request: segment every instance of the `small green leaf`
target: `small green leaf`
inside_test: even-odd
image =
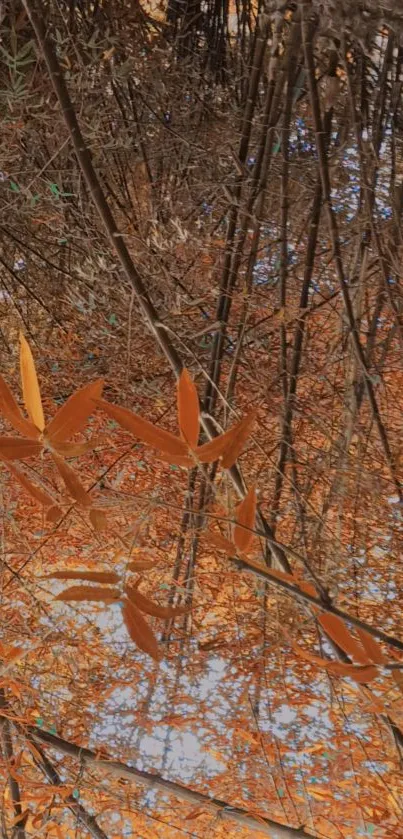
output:
[[[116,325],[116,316],[115,314],[111,314],[109,318],[109,324],[113,326]]]
[[[60,196],[60,194],[59,189],[57,184],[53,183],[50,186],[50,190],[58,199]]]
[[[61,245],[67,244],[68,240],[65,238],[61,238],[58,240],[58,244]]]
[[[73,798],[77,800],[80,797],[80,793],[78,789],[74,789],[72,793]]]
[[[20,187],[14,181],[10,180],[10,189],[15,192],[19,193],[20,191]]]

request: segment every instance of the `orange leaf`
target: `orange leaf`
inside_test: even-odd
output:
[[[78,443],[62,442],[58,443],[53,441],[49,441],[54,450],[63,457],[78,457],[92,451],[101,444],[101,438],[95,438],[88,441]]]
[[[123,619],[130,636],[139,649],[151,656],[154,660],[159,661],[161,656],[155,636],[145,619],[135,605],[130,601],[125,599],[123,602],[122,611]]]
[[[356,666],[339,662],[333,662],[332,671],[337,675],[344,677],[348,677],[360,684],[365,684],[377,678],[379,674],[377,666],[371,665]]]
[[[167,619],[182,615],[189,612],[189,607],[183,607],[161,606],[140,593],[137,589],[132,586],[125,586],[125,592],[130,601],[139,609],[149,615],[155,617]]]
[[[91,499],[82,485],[79,479],[71,467],[62,459],[56,453],[52,452],[52,457],[59,472],[71,496],[81,505],[86,508],[91,507]]]
[[[378,641],[374,637],[364,630],[358,627],[357,626],[356,631],[371,661],[376,664],[381,665],[386,662],[386,658]]]
[[[49,495],[40,487],[31,482],[24,473],[23,473],[10,463],[7,463],[7,467],[25,490],[40,504],[48,508],[52,508],[55,504],[54,499]]]
[[[42,451],[43,447],[41,442],[34,440],[27,440],[23,438],[14,437],[0,436],[0,456],[7,460],[13,460],[24,459],[36,456]]]
[[[181,457],[187,455],[187,446],[181,439],[176,437],[171,433],[159,428],[146,420],[127,409],[112,404],[100,399],[95,399],[96,403],[114,420],[126,430],[132,434],[155,448],[162,450],[165,453],[175,457],[179,455]]]
[[[97,508],[93,508],[90,510],[89,517],[91,522],[96,532],[100,532],[106,529],[108,524],[106,516],[104,511]]]
[[[20,332],[20,366],[22,386],[24,401],[28,414],[34,425],[41,431],[45,429],[45,424],[41,398],[34,361],[30,347],[22,332]]]
[[[75,601],[92,601],[109,603],[117,602],[122,598],[118,588],[109,588],[101,586],[84,586],[73,586],[63,591],[58,595],[56,596],[55,600],[64,602]]]
[[[235,544],[239,551],[246,552],[252,541],[254,535],[252,531],[255,525],[257,500],[255,487],[252,486],[243,500],[238,507],[236,519],[237,523],[234,528],[233,533],[233,539]]]
[[[63,580],[78,579],[92,582],[96,582],[106,584],[114,584],[119,582],[119,576],[114,572],[95,572],[84,570],[85,571],[75,570],[61,570],[45,576],[41,579],[59,579]]]
[[[140,559],[129,562],[127,565],[127,569],[133,572],[137,572],[145,570],[149,570],[155,566],[155,560]]]
[[[360,664],[366,665],[372,662],[368,656],[363,647],[351,634],[342,620],[337,616],[330,614],[323,614],[318,617],[319,622],[326,633],[341,649],[355,661]]]
[[[236,548],[234,544],[229,540],[224,537],[219,533],[209,531],[204,534],[204,536],[213,546],[231,556],[236,554]]]
[[[57,505],[54,505],[48,509],[46,515],[46,521],[50,523],[56,523],[62,515],[62,511],[60,509]]]
[[[326,659],[311,653],[301,647],[296,642],[291,641],[292,646],[297,655],[298,655],[310,663],[326,669],[336,675],[347,677],[364,684],[376,678],[378,674],[377,668],[371,665],[367,666],[356,666],[352,664],[347,664]]]
[[[178,415],[180,431],[183,438],[191,449],[195,449],[197,445],[199,435],[200,417],[198,392],[195,385],[186,368],[183,369],[177,384],[177,397]]]
[[[2,376],[0,374],[0,412],[9,423],[13,426],[15,430],[19,432],[29,439],[37,439],[39,435],[39,430],[29,421],[24,417],[11,391]]]
[[[235,426],[233,430],[232,436],[224,453],[222,459],[222,464],[223,468],[230,468],[237,459],[241,452],[251,432],[252,425],[255,421],[257,413],[256,409],[252,411]]]
[[[193,468],[196,464],[195,460],[191,457],[187,456],[174,456],[163,453],[160,453],[158,456],[161,461],[178,466],[184,468]]]
[[[223,434],[204,444],[196,449],[196,456],[201,463],[205,463],[212,462],[222,457],[222,464],[225,468],[229,468],[235,461],[241,451],[248,436],[253,422],[256,416],[256,411],[253,411],[245,417]]]
[[[46,427],[46,437],[53,443],[60,443],[65,441],[84,428],[87,421],[92,412],[95,410],[94,399],[100,398],[103,388],[103,380],[99,379],[94,382],[88,384],[78,390],[70,396],[57,412]]]

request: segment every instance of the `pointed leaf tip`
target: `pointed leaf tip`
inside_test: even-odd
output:
[[[255,486],[252,486],[238,508],[236,519],[237,523],[234,527],[233,536],[234,543],[240,552],[246,552],[250,545],[254,536],[253,531],[255,524],[257,500]]]
[[[181,435],[191,449],[195,449],[197,445],[199,435],[200,419],[199,399],[196,387],[188,371],[184,368],[179,378],[177,386],[177,395],[178,417]]]
[[[29,345],[22,332],[20,332],[20,366],[22,386],[24,401],[26,409],[31,420],[39,431],[43,431],[45,427],[44,415],[35,365],[32,353]]]

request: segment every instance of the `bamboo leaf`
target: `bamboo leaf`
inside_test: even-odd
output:
[[[372,662],[362,645],[355,639],[347,628],[344,622],[337,616],[330,614],[323,614],[318,617],[319,622],[326,633],[343,651],[359,664],[366,665]]]
[[[44,417],[41,398],[35,365],[30,347],[22,332],[20,332],[20,364],[22,387],[25,406],[30,419],[39,431],[43,431],[45,427]]]
[[[104,511],[97,508],[93,508],[90,510],[89,517],[91,522],[93,526],[95,531],[100,532],[106,529],[108,524],[106,515],[105,515]]]
[[[63,591],[58,595],[56,596],[55,600],[64,602],[77,601],[104,602],[108,604],[119,601],[121,596],[118,588],[110,588],[99,586],[73,586]]]
[[[94,399],[100,398],[103,390],[103,380],[99,379],[94,382],[88,384],[78,390],[70,396],[47,425],[45,432],[47,438],[52,444],[65,442],[76,433],[83,430],[88,419],[95,409]]]
[[[0,456],[7,460],[14,460],[25,459],[36,456],[42,451],[43,447],[41,442],[33,440],[28,440],[23,438],[0,436]]]
[[[250,435],[252,427],[255,421],[257,414],[257,410],[252,411],[245,417],[234,427],[232,436],[223,454],[222,461],[223,468],[229,469],[236,461],[245,445],[247,439]]]
[[[10,389],[2,376],[0,374],[0,412],[7,421],[12,425],[15,430],[19,432],[25,437],[29,439],[38,439],[40,431],[32,423],[24,417]]]
[[[221,458],[224,468],[229,468],[234,463],[241,451],[251,430],[251,428],[256,416],[256,411],[253,411],[245,417],[223,434],[204,444],[196,449],[196,455],[198,460],[202,463],[206,463],[213,462]]]
[[[57,505],[52,505],[54,506],[49,507],[46,514],[46,521],[50,523],[56,523],[62,515],[62,511],[60,509]]]
[[[379,643],[374,637],[364,630],[357,626],[356,630],[363,646],[370,660],[375,664],[381,665],[385,663],[387,660]]]
[[[236,547],[231,541],[227,539],[219,533],[211,531],[207,531],[204,535],[205,539],[212,545],[218,549],[224,551],[228,555],[233,557],[236,553]]]
[[[195,449],[197,445],[199,435],[200,419],[199,400],[196,387],[186,368],[182,372],[178,381],[177,390],[177,397],[178,415],[180,431],[183,438],[191,449]]]
[[[295,642],[291,641],[292,646],[296,654],[310,663],[327,670],[335,675],[351,678],[359,683],[364,684],[373,680],[378,676],[378,671],[376,667],[372,665],[357,666],[329,660],[308,652]]]
[[[135,572],[139,572],[145,570],[149,570],[155,566],[154,560],[149,560],[140,558],[140,559],[129,562],[126,567],[130,571]]]
[[[122,611],[123,619],[128,632],[131,638],[139,649],[151,656],[154,660],[158,661],[162,658],[155,636],[150,627],[137,607],[130,601],[125,599],[123,602]]]
[[[52,452],[52,457],[70,495],[83,507],[88,508],[92,506],[92,502],[90,497],[72,468],[60,457],[56,453]]]
[[[40,487],[35,484],[22,472],[10,463],[7,463],[7,467],[24,489],[40,504],[49,509],[55,507],[55,501],[51,496]]]
[[[92,440],[80,443],[58,442],[51,441],[51,447],[59,454],[63,457],[78,457],[92,451],[101,444],[100,438],[94,438]]]
[[[90,582],[96,582],[106,584],[115,584],[119,582],[119,576],[114,572],[110,572],[104,571],[94,572],[86,570],[81,570],[67,569],[65,570],[56,571],[51,574],[45,575],[40,579],[53,579],[70,580],[74,579],[83,580]]]
[[[133,586],[125,586],[125,592],[130,601],[139,609],[148,615],[159,618],[170,619],[184,614],[189,612],[189,607],[183,607],[161,606],[142,594]]]
[[[175,456],[160,452],[157,458],[161,461],[184,468],[191,468],[195,466],[195,461],[192,457],[186,456]]]
[[[112,404],[100,399],[96,399],[96,404],[123,428],[132,434],[155,448],[160,450],[169,455],[182,457],[187,455],[187,446],[181,439],[176,437],[171,433],[159,428],[146,420],[127,409]]]
[[[255,525],[257,500],[255,487],[252,486],[238,508],[236,519],[237,523],[234,528],[233,535],[233,540],[239,551],[243,552],[247,551],[253,539],[253,529]]]

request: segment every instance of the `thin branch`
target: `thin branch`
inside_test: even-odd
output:
[[[23,816],[21,801],[20,787],[18,781],[11,775],[10,768],[14,760],[13,746],[10,723],[6,715],[2,714],[8,707],[4,689],[0,687],[0,705],[2,750],[5,762],[8,769],[8,780],[11,800],[14,812],[14,817],[17,822],[13,834],[14,839],[26,839],[25,824],[25,819]]]
[[[178,783],[164,779],[161,775],[147,772],[128,765],[123,762],[111,759],[100,759],[95,752],[90,749],[79,746],[69,741],[33,726],[25,726],[15,721],[13,724],[22,735],[30,737],[35,741],[35,745],[39,741],[64,754],[79,760],[81,764],[91,765],[95,770],[120,778],[124,778],[131,781],[137,781],[146,786],[160,791],[204,808],[208,811],[215,811],[216,816],[222,819],[231,820],[244,827],[275,839],[311,839],[312,835],[305,831],[303,827],[294,828],[286,826],[272,819],[264,817],[255,817],[242,808],[234,807],[227,802],[192,790]]]
[[[68,806],[71,811],[81,823],[95,839],[108,839],[107,835],[99,825],[95,817],[89,814],[82,804],[73,797],[73,794],[63,798],[63,802]],[[53,786],[59,786],[63,788],[64,784],[54,766],[37,742],[34,742],[34,737],[28,734],[26,738],[29,742],[33,744],[35,751],[33,754],[33,758],[36,764]],[[36,756],[39,755],[39,760]]]

